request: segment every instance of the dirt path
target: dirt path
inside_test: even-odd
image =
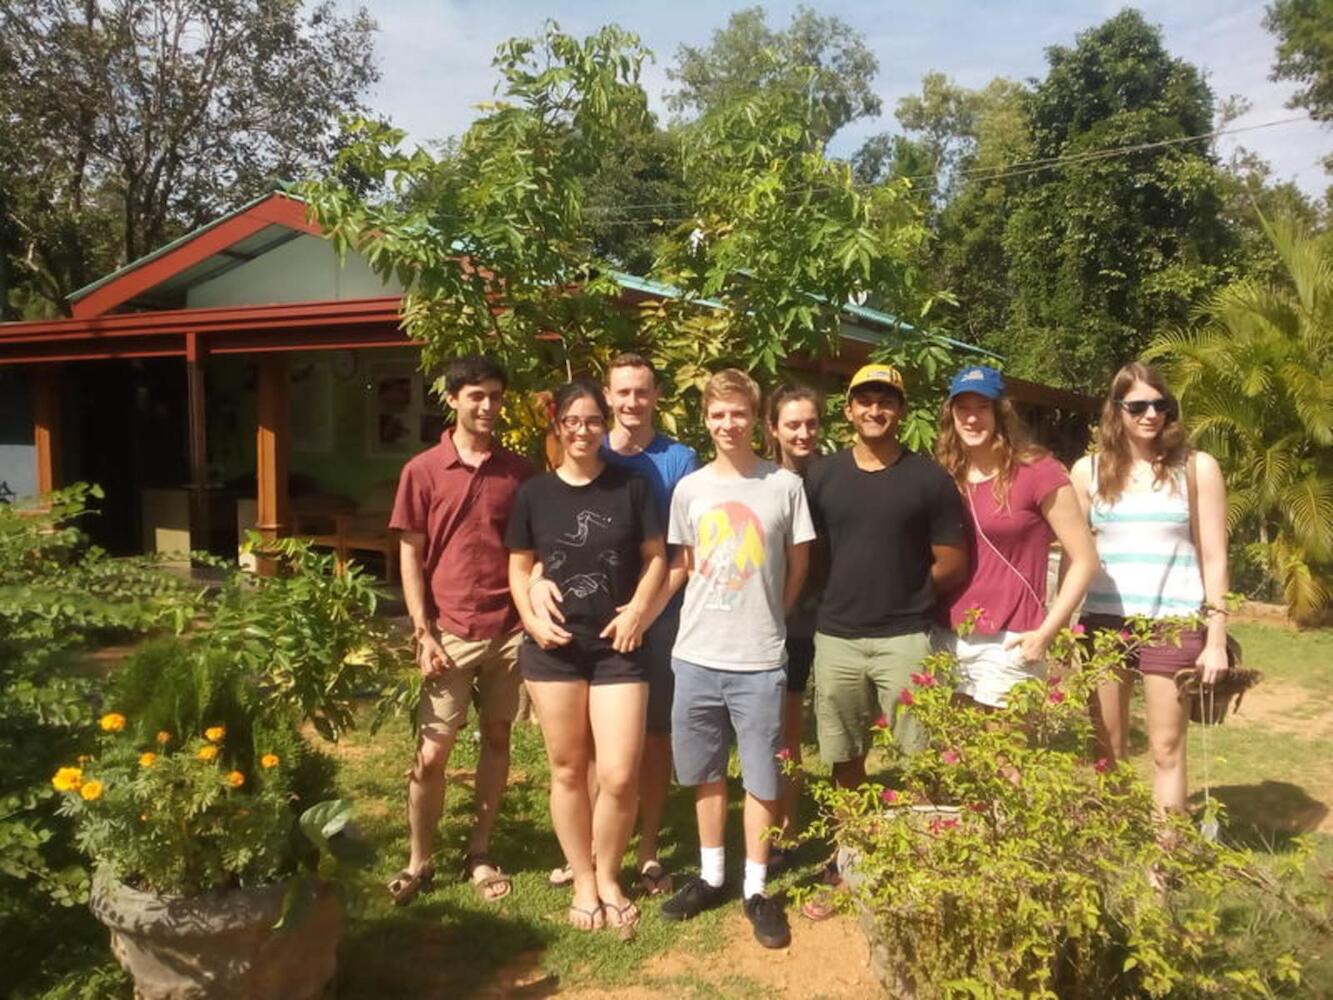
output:
[[[571,1000],[661,1000],[670,996],[771,998],[775,1000],[856,1000],[881,993],[869,972],[867,941],[853,919],[842,915],[818,924],[794,916],[792,946],[782,950],[766,950],[755,943],[749,924],[738,911],[724,922],[725,943],[721,949],[700,954],[676,948],[651,958],[643,965],[640,983],[612,988],[560,988],[546,978],[537,952],[526,954],[501,972],[480,996],[488,998],[557,996]]]

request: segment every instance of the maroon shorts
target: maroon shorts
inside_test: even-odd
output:
[[[1172,676],[1180,670],[1194,666],[1205,645],[1205,631],[1200,628],[1184,630],[1179,633],[1179,645],[1170,642],[1142,646],[1127,659],[1127,666],[1146,674]],[[1080,622],[1090,635],[1095,631],[1108,630],[1119,633],[1126,627],[1125,618],[1115,615],[1090,613],[1081,617]]]

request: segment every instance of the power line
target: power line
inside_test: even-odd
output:
[[[1256,124],[1215,130],[1205,133],[1129,145],[1105,147],[1073,154],[1016,162],[1001,167],[960,170],[957,175],[986,181],[1026,175],[1055,167],[1116,158],[1140,152],[1218,138],[1222,136],[1276,127],[1310,119],[1308,113]],[[687,207],[691,203],[681,200],[596,206],[585,209],[588,213]],[[649,219],[618,217],[588,220],[600,225],[646,225],[659,223],[688,221],[692,215],[662,219]],[[898,178],[911,181],[935,178],[939,174],[932,172]],[[808,186],[789,190],[784,194],[802,194],[816,189]],[[857,185],[866,189],[873,185]]]

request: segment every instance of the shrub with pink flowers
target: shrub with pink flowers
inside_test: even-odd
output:
[[[893,781],[848,790],[814,786],[822,817],[806,834],[837,842],[849,891],[840,898],[856,908],[872,942],[878,972],[891,995],[906,997],[1098,997],[1263,995],[1299,984],[1299,963],[1263,927],[1248,927],[1241,948],[1226,922],[1247,893],[1295,911],[1305,906],[1291,879],[1262,868],[1248,852],[1205,838],[1189,817],[1157,818],[1150,789],[1132,767],[1094,755],[1088,703],[1098,684],[1111,677],[1133,647],[1154,634],[1146,621],[1126,635],[1100,633],[1088,640],[1067,629],[1051,647],[1052,679],[1026,682],[1010,692],[1008,707],[997,712],[957,701],[952,680],[956,662],[949,654],[933,655],[897,700],[912,711],[928,739],[928,748],[911,754],[899,750],[889,727],[877,727],[874,739],[888,756]]]

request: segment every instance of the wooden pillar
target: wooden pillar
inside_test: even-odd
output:
[[[36,487],[39,496],[45,496],[62,485],[61,464],[61,420],[60,365],[44,365],[34,369],[31,386],[36,460]]]
[[[289,529],[287,457],[288,435],[288,366],[285,354],[272,353],[262,357],[259,363],[257,401],[257,531],[267,541],[286,535]],[[256,564],[260,575],[272,575],[276,569],[272,560],[260,558]]]
[[[189,502],[190,546],[192,550],[205,551],[210,547],[210,508],[207,478],[207,446],[206,405],[204,381],[204,349],[196,332],[185,333],[186,355],[186,377],[188,424],[188,456],[190,473]]]

